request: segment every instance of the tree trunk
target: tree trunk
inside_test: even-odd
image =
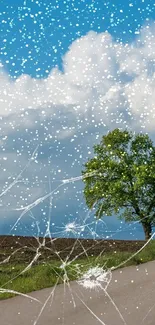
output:
[[[147,223],[142,222],[142,224],[144,231],[145,235],[145,239],[147,242],[150,238],[152,234],[152,228],[151,223],[147,222]]]

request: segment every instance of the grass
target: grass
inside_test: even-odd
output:
[[[13,261],[0,265],[0,288],[5,289],[17,291],[22,293],[26,293],[49,287],[54,286],[58,280],[58,284],[63,283],[64,275],[66,269],[68,280],[76,280],[79,276],[85,272],[91,267],[97,266],[101,266],[105,268],[117,267],[118,266],[123,267],[132,265],[136,265],[150,261],[155,260],[155,242],[153,239],[142,251],[134,256],[128,261],[127,260],[134,254],[129,252],[120,252],[106,253],[101,257],[94,257],[84,258],[78,259],[68,265],[67,265],[65,270],[61,267],[61,262],[57,260],[42,261],[38,264],[33,265],[30,269],[23,273],[22,272],[27,265],[27,264],[22,261]],[[15,296],[15,294],[4,292],[6,293],[0,293],[0,299],[6,299]]]

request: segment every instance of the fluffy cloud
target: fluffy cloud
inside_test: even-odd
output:
[[[98,33],[91,31],[86,35],[73,42],[69,50],[63,58],[63,72],[54,67],[47,78],[38,80],[27,75],[22,75],[15,80],[10,79],[6,72],[1,71],[0,82],[0,98],[1,104],[0,112],[2,116],[8,116],[15,113],[17,119],[22,117],[24,126],[34,124],[35,116],[34,112],[37,108],[40,119],[44,120],[50,116],[56,116],[70,113],[72,119],[76,119],[78,123],[82,118],[90,123],[93,121],[104,123],[107,127],[111,125],[111,122],[137,127],[146,127],[146,131],[151,131],[153,127],[155,115],[154,99],[155,57],[155,25],[153,22],[152,25],[143,27],[139,33],[136,40],[129,44],[123,44],[113,40],[109,33]],[[138,120],[138,124],[134,124],[134,120]]]

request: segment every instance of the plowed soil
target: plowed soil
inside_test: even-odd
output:
[[[45,246],[39,249],[39,251],[41,254],[38,261],[42,261],[45,259],[57,259],[59,254],[60,258],[65,258],[69,255],[71,259],[76,256],[83,257],[87,255],[92,256],[104,255],[105,253],[124,252],[129,252],[133,253],[137,251],[144,245],[145,241],[114,240],[103,240],[83,239],[77,240],[70,238],[53,238],[54,240],[49,239],[51,238],[45,238]],[[39,243],[43,242],[43,237],[36,238],[32,237],[14,236],[0,236],[0,262],[9,257],[10,256],[9,262],[29,262],[34,257],[37,247],[39,247]]]

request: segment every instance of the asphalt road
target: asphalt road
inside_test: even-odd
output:
[[[85,289],[75,282],[70,282],[70,289],[66,287],[64,292],[64,286],[60,285],[56,287],[54,295],[51,293],[53,288],[43,290],[31,293],[31,296],[41,300],[39,302],[23,297],[19,296],[11,299],[0,301],[0,325],[61,325],[96,325],[100,324],[113,325],[120,325],[124,324],[129,325],[155,325],[155,261],[135,267],[134,266],[113,271],[112,278],[107,290],[107,295],[104,290],[94,291],[96,290]],[[43,305],[48,298],[48,302],[43,310]]]

